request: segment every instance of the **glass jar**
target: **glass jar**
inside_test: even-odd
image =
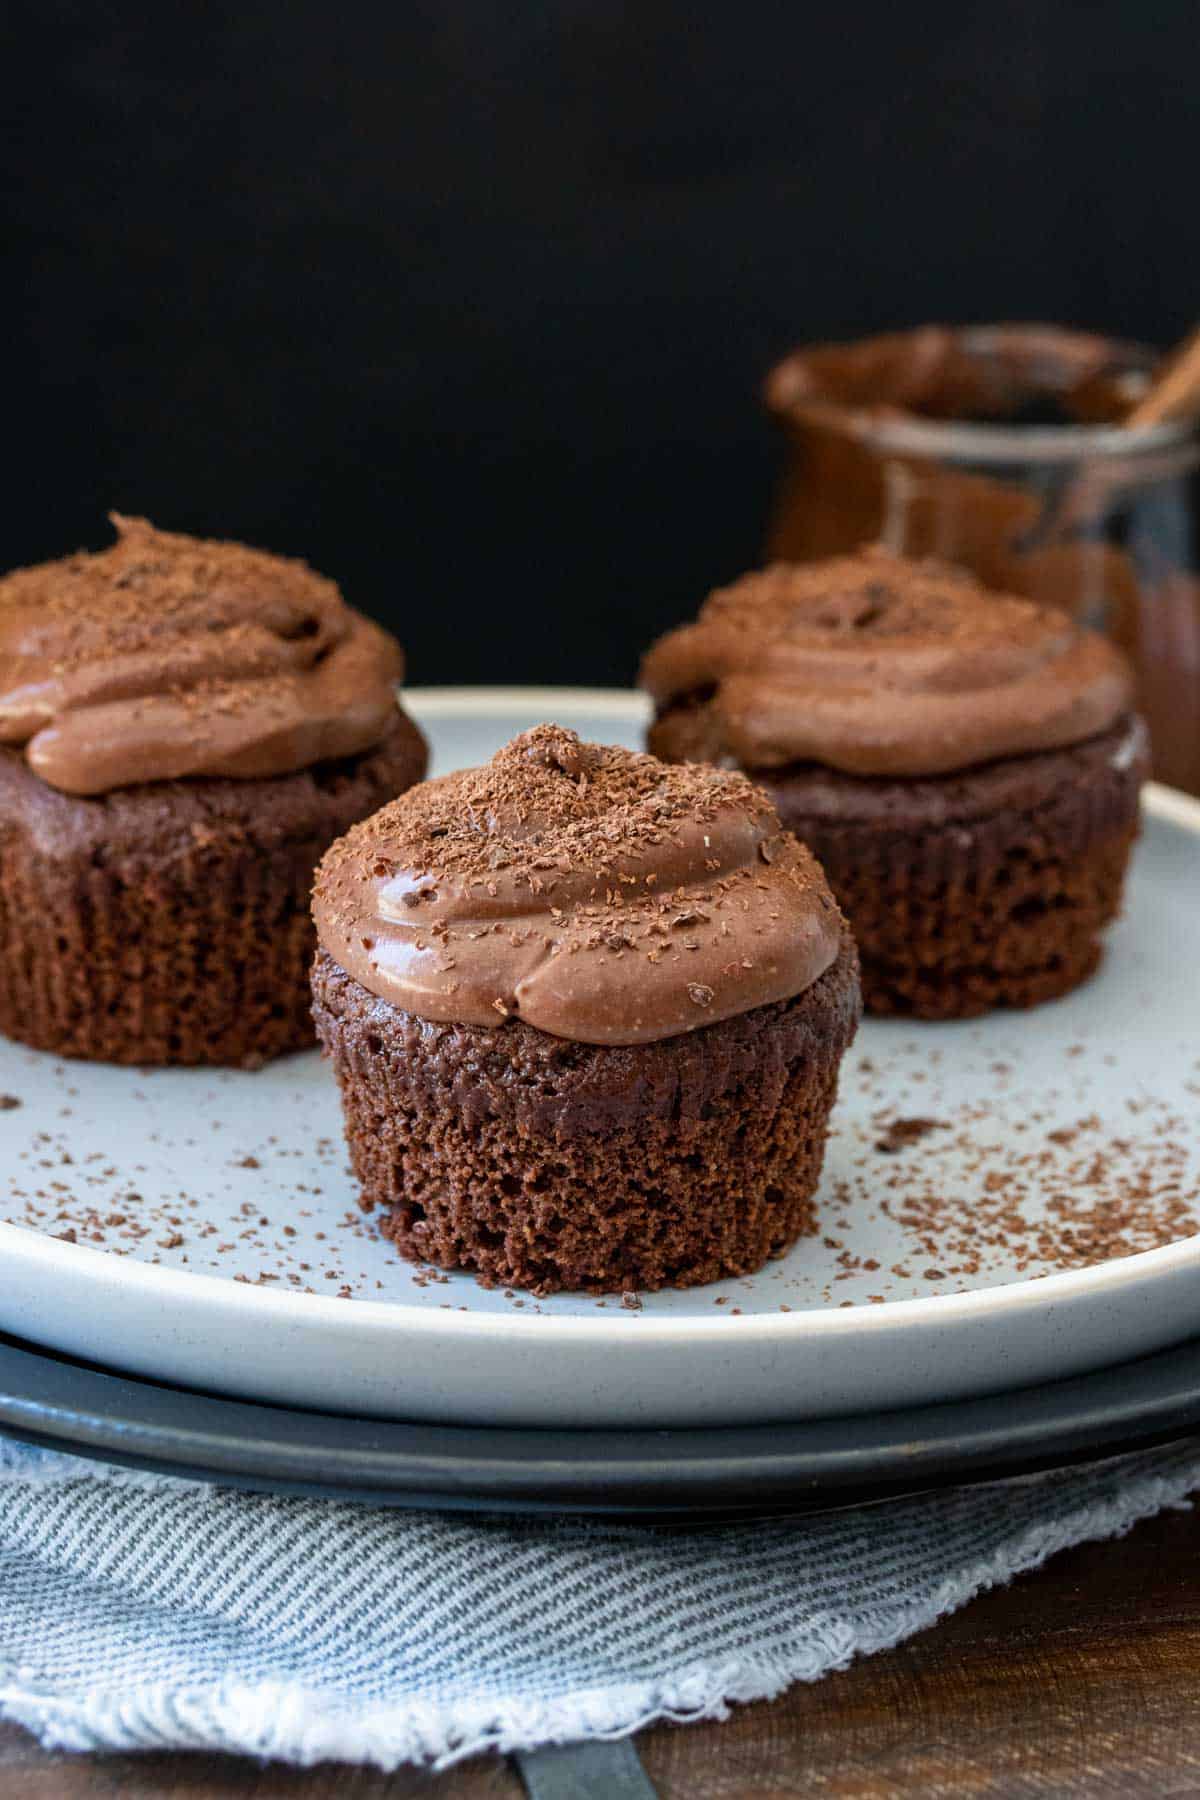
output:
[[[776,367],[766,381],[766,403],[786,430],[792,454],[776,503],[766,550],[771,560],[812,560],[876,541],[906,555],[932,555],[967,566],[988,586],[1055,603],[1118,640],[1134,662],[1142,707],[1151,728],[1156,778],[1200,794],[1200,595],[1196,529],[1200,440],[1193,426],[1173,424],[1130,430],[1117,423],[1145,390],[1157,358],[1144,347],[1047,326],[1003,325],[960,329],[929,327],[848,344],[799,348]]]

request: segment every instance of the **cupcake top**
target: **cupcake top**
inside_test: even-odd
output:
[[[854,775],[910,777],[951,773],[1010,756],[1074,745],[1107,729],[1132,708],[1132,674],[1116,646],[1053,607],[984,589],[971,575],[932,561],[913,562],[875,548],[818,564],[772,566],[711,594],[696,621],[662,637],[644,659],[640,681],[662,709],[680,700],[705,710],[702,737],[715,761],[723,756],[756,770],[809,761]]]
[[[329,850],[317,874],[313,912],[321,945],[360,985],[407,1012],[432,1020],[496,1027],[514,1018],[555,1036],[591,1044],[626,1045],[668,1038],[804,991],[835,961],[842,939],[842,920],[816,861],[781,825],[772,804],[743,776],[693,765],[668,766],[648,755],[585,743],[568,729],[545,724],[515,738],[487,764],[419,785],[352,829]]]
[[[43,781],[67,793],[92,796],[131,784],[194,776],[267,777],[362,752],[381,742],[395,717],[395,685],[404,671],[401,650],[389,634],[345,605],[337,586],[296,561],[232,544],[158,531],[146,521],[111,515],[119,537],[112,547],[12,572],[0,581],[0,742],[25,748],[27,763]]]

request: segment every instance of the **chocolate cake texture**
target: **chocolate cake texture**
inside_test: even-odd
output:
[[[930,1018],[970,1017],[1000,1005],[1027,1006],[1062,996],[1084,980],[1100,962],[1102,929],[1117,915],[1148,762],[1147,733],[1134,712],[1131,675],[1118,649],[1053,609],[984,590],[972,577],[932,562],[909,562],[877,549],[823,564],[773,567],[711,597],[697,622],[661,639],[643,663],[642,681],[658,703],[649,746],[666,760],[741,767],[771,798],[783,823],[813,849],[851,923],[860,950],[867,1009]]]
[[[849,932],[812,857],[785,832],[768,800],[740,776],[699,769],[669,769],[652,757],[587,744],[556,726],[521,735],[483,767],[422,785],[347,834],[324,858],[313,897],[320,947],[313,970],[314,1018],[341,1085],[350,1153],[366,1208],[381,1208],[384,1230],[406,1257],[473,1270],[482,1281],[547,1293],[563,1287],[605,1291],[693,1284],[751,1271],[813,1227],[813,1204],[840,1061],[861,1011],[857,958]]]

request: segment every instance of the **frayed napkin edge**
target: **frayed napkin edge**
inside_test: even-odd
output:
[[[928,1595],[859,1632],[849,1622],[830,1620],[827,1635],[804,1648],[762,1642],[718,1663],[694,1662],[657,1679],[578,1690],[546,1702],[517,1695],[481,1703],[415,1701],[363,1710],[352,1717],[325,1693],[297,1684],[228,1684],[189,1690],[156,1685],[115,1695],[99,1687],[73,1700],[39,1685],[35,1671],[0,1663],[0,1716],[26,1727],[48,1749],[86,1752],[197,1749],[236,1753],[308,1767],[326,1761],[371,1765],[389,1772],[405,1764],[426,1764],[440,1770],[478,1754],[532,1749],[544,1744],[624,1737],[663,1719],[681,1723],[726,1718],[732,1705],[773,1698],[797,1681],[815,1681],[860,1657],[889,1649],[965,1605],[979,1594],[1038,1568],[1062,1549],[1122,1536],[1138,1523],[1166,1509],[1188,1507],[1188,1495],[1200,1486],[1200,1459],[1166,1474],[1143,1474],[1115,1493],[1035,1523],[942,1583]],[[63,1478],[62,1470],[29,1475],[25,1479]],[[18,1479],[18,1471],[0,1469],[0,1479]]]

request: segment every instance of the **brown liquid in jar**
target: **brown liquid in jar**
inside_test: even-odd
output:
[[[935,555],[971,568],[988,586],[1058,604],[1117,639],[1134,661],[1158,779],[1200,794],[1200,583],[1196,571],[1196,472],[1200,446],[1186,425],[1127,431],[1119,423],[1144,390],[1157,358],[1147,348],[1054,327],[1012,325],[961,329],[930,327],[843,344],[803,347],[775,367],[766,384],[767,405],[786,428],[793,456],[779,494],[766,549],[772,559],[811,561],[878,540],[904,555]]]

